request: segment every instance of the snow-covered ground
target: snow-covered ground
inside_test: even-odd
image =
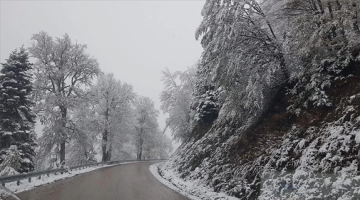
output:
[[[230,197],[223,193],[219,193],[213,192],[210,188],[203,185],[196,181],[192,181],[181,179],[179,174],[170,168],[164,166],[164,162],[160,162],[162,163],[157,163],[150,166],[149,169],[154,176],[163,184],[177,192],[193,200],[235,200],[238,198]]]
[[[83,169],[74,170],[70,172],[62,173],[64,174],[57,173],[56,175],[54,174],[49,174],[49,177],[45,175],[40,178],[42,179],[38,179],[38,177],[33,177],[30,183],[29,183],[27,179],[23,179],[20,184],[19,187],[15,182],[7,183],[5,187],[14,193],[18,193],[32,189],[39,186],[48,184],[63,179],[71,177],[88,172],[96,170],[100,168],[111,167],[111,166],[127,164],[134,163],[132,162],[125,162],[127,163],[116,164],[112,165],[96,166]],[[1,197],[7,196],[8,192],[4,191],[4,190],[1,186],[0,189],[0,200],[2,199]]]

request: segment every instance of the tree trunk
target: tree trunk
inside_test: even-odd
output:
[[[89,159],[89,156],[86,150],[84,153],[85,159],[85,163],[88,163]],[[81,163],[82,165],[82,161],[81,159]]]
[[[66,139],[67,135],[65,130],[66,128],[67,109],[65,106],[60,106],[61,115],[62,131],[61,135],[60,152],[60,162],[61,166],[64,166],[65,164],[65,149]]]
[[[65,141],[63,141],[60,145],[60,162],[63,167],[65,164]]]
[[[138,160],[142,160],[142,156],[143,146],[143,139],[141,136],[140,141],[140,148],[139,157],[140,159]]]
[[[102,136],[102,162],[106,162],[107,160],[107,140],[108,134],[107,127],[104,131],[104,132]]]
[[[107,150],[107,154],[106,161],[111,161],[112,151],[112,138],[110,138],[110,142],[108,152]]]
[[[108,153],[107,149],[108,137],[108,127],[109,113],[109,109],[107,109],[105,113],[105,129],[102,136],[102,162],[104,162],[108,161]]]
[[[285,81],[285,83],[289,81],[290,75],[289,70],[287,68],[284,56],[282,52],[280,54],[279,52],[278,58],[280,62],[280,69],[284,77],[283,77]]]
[[[143,140],[142,136],[143,138],[143,130],[144,129],[140,128],[139,138],[138,145],[137,160],[141,160],[142,158],[142,152]]]

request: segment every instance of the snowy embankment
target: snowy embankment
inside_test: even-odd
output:
[[[238,198],[230,197],[223,193],[217,193],[212,191],[212,189],[201,184],[198,181],[181,179],[179,174],[169,167],[167,167],[165,163],[161,162],[162,163],[157,163],[150,166],[149,169],[154,176],[163,184],[175,191],[193,200],[235,200]]]
[[[21,192],[30,190],[36,187],[44,185],[58,181],[63,179],[72,177],[81,174],[88,172],[89,172],[102,168],[109,167],[117,165],[129,164],[134,162],[127,162],[125,163],[117,164],[101,166],[96,166],[83,169],[76,170],[61,174],[60,173],[54,174],[49,174],[49,178],[48,176],[42,176],[41,179],[34,177],[30,183],[27,179],[25,179],[21,181],[19,187],[16,182],[7,183],[5,187],[14,193],[19,193]],[[0,186],[0,200],[2,199],[1,197],[7,196],[8,193],[2,189]]]

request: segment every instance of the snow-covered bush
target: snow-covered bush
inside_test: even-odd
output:
[[[7,150],[2,149],[0,160],[2,161],[0,164],[0,176],[14,175],[19,173],[20,170],[21,172],[21,163],[22,159],[20,155],[20,153],[15,145],[13,145],[9,147],[11,148],[5,149]]]

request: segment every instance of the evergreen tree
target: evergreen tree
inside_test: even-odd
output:
[[[33,156],[35,155],[34,150],[36,145],[34,141],[35,139],[34,131],[35,116],[31,109],[34,104],[29,98],[33,88],[32,86],[30,70],[32,69],[28,54],[22,46],[19,51],[15,49],[10,55],[10,56],[2,66],[0,77],[0,173],[4,174],[4,171],[13,172],[15,171],[20,173],[27,172],[34,170]]]

